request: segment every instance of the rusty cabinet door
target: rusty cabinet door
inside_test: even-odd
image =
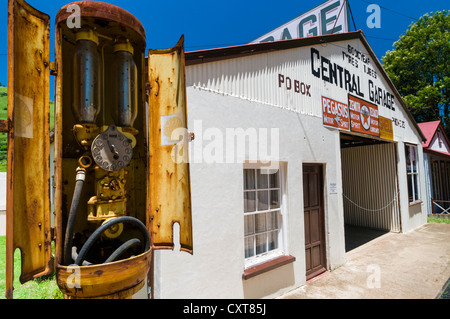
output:
[[[192,253],[193,246],[192,241],[192,224],[190,186],[189,165],[187,157],[188,151],[187,147],[189,135],[187,131],[186,96],[184,46],[184,38],[183,36],[174,48],[162,50],[149,50],[148,63],[149,83],[150,83],[148,136],[149,140],[149,181],[150,221],[152,236],[152,246],[156,249],[173,249],[173,223],[179,223],[180,229],[180,249]]]
[[[50,211],[50,164],[49,157],[50,151],[49,108],[49,63],[50,17],[38,11],[22,0],[10,0],[8,6],[8,120],[9,124],[7,165],[7,258],[6,262],[7,278],[7,297],[12,298],[12,290],[14,251],[19,247],[21,255],[21,271],[20,282],[23,283],[31,279],[50,273],[52,270],[49,264],[51,256]]]

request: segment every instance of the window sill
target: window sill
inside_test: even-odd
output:
[[[249,268],[245,270],[242,276],[242,279],[245,280],[274,269],[293,262],[296,260],[294,256],[289,255],[285,255],[268,261],[258,265]]]
[[[413,202],[411,202],[410,201],[409,206],[413,206],[416,205],[421,204],[424,202],[421,200],[417,200]]]

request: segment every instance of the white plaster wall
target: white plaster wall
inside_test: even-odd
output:
[[[408,190],[405,151],[404,153],[405,143],[399,141],[397,151],[398,161],[397,165],[398,169],[398,175],[400,199],[400,215],[402,232],[405,233],[410,231],[426,223],[428,210],[426,202],[426,193],[424,157],[423,148],[416,137],[416,140],[410,139],[409,142],[417,145],[418,155],[418,159],[420,186],[421,201],[412,205],[409,204],[408,197]]]
[[[187,91],[189,131],[194,131],[196,138],[195,143],[201,143],[202,132],[198,130],[198,121],[202,119],[202,128],[203,132],[212,127],[224,132],[228,128],[279,128],[279,160],[286,165],[287,173],[286,207],[282,222],[285,224],[286,252],[296,258],[295,262],[247,280],[242,280],[244,260],[243,173],[243,162],[226,164],[222,163],[191,163],[191,178],[194,254],[190,254],[179,252],[177,246],[174,251],[159,251],[155,253],[155,298],[257,298],[275,296],[295,286],[305,284],[302,163],[325,163],[325,189],[330,182],[338,182],[338,193],[342,192],[340,172],[340,160],[339,137],[337,131],[324,128],[320,118],[306,116],[286,110],[253,102],[189,87]],[[325,190],[327,242],[328,263],[333,270],[345,261],[345,252],[342,203],[338,194],[330,194]],[[212,142],[203,138],[203,147]],[[197,147],[193,143],[190,149]]]

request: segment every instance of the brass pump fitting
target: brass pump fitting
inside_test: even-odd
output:
[[[113,51],[115,53],[119,51],[125,51],[131,53],[133,56],[134,52],[134,49],[132,45],[131,44],[127,38],[125,42],[116,42],[118,43],[114,44]]]
[[[86,173],[86,172],[85,168],[81,167],[77,167],[76,172],[76,181],[85,181]]]
[[[83,40],[88,40],[94,42],[98,47],[99,41],[99,39],[97,34],[94,30],[90,29],[82,29],[76,33],[76,41]]]

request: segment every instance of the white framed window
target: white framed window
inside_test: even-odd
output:
[[[421,200],[420,187],[419,179],[418,162],[418,153],[416,145],[412,145],[406,144],[405,147],[406,166],[407,170],[408,193],[409,201],[410,203],[415,202]]]
[[[282,173],[280,169],[274,169],[258,168],[254,166],[244,166],[244,187],[243,191],[244,205],[244,231],[245,263],[245,268],[261,263],[280,256],[284,255],[282,216],[283,203]]]

